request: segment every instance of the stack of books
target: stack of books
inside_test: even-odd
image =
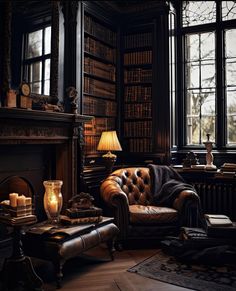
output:
[[[211,237],[215,237],[220,238],[220,237],[225,238],[236,239],[236,224],[233,222],[231,220],[228,216],[224,215],[212,214],[205,214],[206,221],[207,225],[207,235]]]
[[[76,211],[70,208],[68,209],[66,209],[65,215],[61,215],[60,219],[63,224],[71,225],[89,223],[96,223],[102,221],[102,216],[103,212],[101,208],[96,207],[92,206],[92,207],[85,209],[76,209]]]
[[[209,236],[207,231],[206,230],[202,228],[198,228],[182,227],[181,229],[179,239],[183,242],[185,246],[190,248],[191,249],[199,249],[216,246],[227,244],[231,244],[232,240],[228,238],[220,237],[213,237]]]
[[[236,176],[236,164],[234,163],[224,163],[221,167],[217,174],[218,177],[222,176],[224,177],[235,178]]]

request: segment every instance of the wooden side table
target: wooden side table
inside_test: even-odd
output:
[[[6,291],[12,290],[22,284],[25,290],[43,291],[42,290],[43,283],[41,279],[36,273],[29,257],[25,256],[22,247],[22,242],[21,240],[23,232],[23,229],[25,226],[33,224],[37,222],[36,216],[30,215],[20,219],[16,218],[12,218],[0,216],[0,222],[9,226],[13,227],[13,251],[11,257],[6,259],[3,269],[3,290]]]

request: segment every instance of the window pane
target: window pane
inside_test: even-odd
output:
[[[27,52],[26,56],[27,58],[31,58],[39,56],[43,55],[42,54],[42,30],[39,30],[28,34],[28,41]]]
[[[226,61],[226,85],[228,86],[232,86],[236,84],[236,57],[235,59],[227,60]]]
[[[236,29],[225,30],[225,49],[226,53],[225,62],[225,75],[226,79],[225,82],[226,86],[225,89],[226,97],[227,131],[227,144],[236,144]]]
[[[44,81],[44,93],[45,95],[49,95],[50,89],[50,59],[47,59],[45,62],[45,66]]]
[[[45,30],[45,44],[44,42],[45,50],[45,54],[47,54],[51,53],[51,27],[47,27]]]
[[[203,24],[207,23],[211,23],[216,21],[216,8],[215,1],[183,1],[182,11],[183,19],[183,26],[190,26]]]
[[[233,87],[227,90],[227,140],[228,144],[236,144],[236,96],[236,87]]]
[[[202,62],[201,69],[201,87],[204,88],[214,87],[215,85],[215,63],[206,62]]]
[[[41,94],[41,82],[34,82],[31,84],[32,92],[34,93]]]
[[[232,30],[227,30],[225,34],[225,44],[226,58],[235,57],[236,57],[236,29],[230,29]]]
[[[32,91],[34,93],[42,94],[41,90],[41,86],[42,70],[42,64],[41,62],[37,62],[30,65],[30,70],[29,81],[31,85]]]
[[[198,60],[199,58],[199,36],[198,34],[190,35],[192,34],[188,35],[187,35],[185,40],[186,42],[186,49],[187,47],[186,54],[186,58],[192,61],[194,60]]]
[[[215,137],[215,78],[216,73],[215,62],[215,32],[210,32],[208,33],[199,33],[186,35],[185,48],[185,86],[187,90],[186,99],[187,125],[186,131],[187,135],[186,139],[188,144],[196,145],[202,143],[206,138],[206,134],[210,133],[213,140]]]
[[[235,1],[222,1],[222,20],[227,20],[236,19],[236,5]]]
[[[31,64],[30,69],[30,82],[32,82],[41,81],[42,75],[42,62],[39,62]]]
[[[187,94],[187,121],[186,119],[187,127],[187,144],[191,145],[195,145],[200,144],[206,139],[206,134],[210,132],[213,141],[215,137],[215,92],[211,90],[206,90],[202,91],[196,90],[189,90]]]
[[[200,39],[201,55],[201,59],[215,59],[215,34],[214,32],[210,32],[208,33],[204,33],[200,34]]]
[[[199,62],[193,62],[188,64],[189,68],[186,75],[187,85],[188,83],[187,88],[199,88]]]
[[[46,80],[44,84],[44,95],[49,95],[50,91],[50,81],[48,80]]]

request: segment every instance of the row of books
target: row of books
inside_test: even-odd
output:
[[[86,77],[84,77],[84,91],[85,93],[107,98],[111,99],[115,99],[116,93],[116,89],[115,84],[112,84],[101,81],[94,79]]]
[[[152,33],[148,32],[145,33],[131,34],[125,36],[124,41],[124,45],[126,49],[133,48],[149,46],[153,45],[152,44]]]
[[[152,122],[150,121],[132,121],[130,122],[125,122],[124,127],[124,133],[125,137],[135,137],[133,136],[140,137],[147,136],[151,137],[152,133]]]
[[[95,117],[90,121],[85,123],[84,127],[84,131],[85,135],[93,135],[97,134],[98,135],[105,131],[111,130],[115,128],[115,118],[105,118]]]
[[[93,54],[93,55],[108,61],[114,63],[116,62],[116,50],[105,45],[96,40],[93,39],[89,37],[85,37],[84,40],[84,48],[85,52],[87,52]]]
[[[152,51],[144,51],[140,52],[133,52],[125,53],[124,56],[124,65],[130,65],[147,64],[151,64],[152,62]]]
[[[125,104],[124,111],[125,118],[150,118],[152,115],[152,108],[151,103],[142,103],[138,104],[134,103],[135,104]]]
[[[96,37],[103,40],[103,41],[107,42],[112,45],[116,45],[116,32],[115,32],[110,29],[99,23],[89,16],[85,14],[84,19],[84,27],[85,31]]]
[[[143,86],[139,85],[137,86],[127,86],[126,85],[124,94],[125,102],[151,102],[152,91],[152,87],[150,86]]]
[[[100,115],[111,116],[116,116],[117,110],[117,106],[116,102],[107,100],[93,98],[93,97],[86,96],[86,98],[84,98],[83,107],[83,112],[84,114],[93,115],[97,115],[102,116]]]
[[[129,151],[132,152],[151,152],[152,150],[152,140],[148,138],[141,138],[137,139],[134,138],[130,139],[129,140]]]
[[[87,135],[86,137],[85,135],[85,146],[84,151],[85,149],[85,154],[93,154],[97,153],[97,147],[99,142],[100,136],[91,136]]]
[[[124,82],[127,83],[134,83],[147,82],[151,82],[152,80],[152,70],[148,69],[136,68],[137,69],[128,70],[127,68],[124,72]]]
[[[94,60],[88,57],[85,57],[84,60],[84,72],[90,74],[97,76],[113,81],[115,81],[116,77],[116,70],[114,66],[110,64],[105,64],[101,62]]]

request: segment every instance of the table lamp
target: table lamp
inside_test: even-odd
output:
[[[107,153],[102,156],[104,161],[105,166],[108,172],[111,173],[112,171],[112,169],[117,157],[115,154],[111,153],[111,151],[121,151],[122,149],[117,136],[116,131],[105,131],[104,133],[103,131],[100,139],[99,142],[97,149],[99,151],[108,151]]]

